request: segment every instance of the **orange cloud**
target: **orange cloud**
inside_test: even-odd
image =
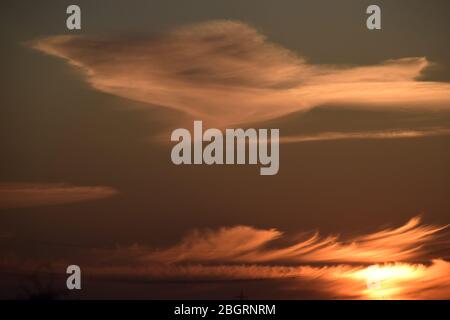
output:
[[[414,217],[403,226],[393,229],[387,229],[366,235],[343,240],[336,236],[321,237],[316,233],[302,241],[284,247],[276,246],[276,239],[281,238],[283,234],[275,229],[262,230],[241,226],[220,229],[216,232],[211,231],[201,232],[195,231],[179,244],[167,249],[149,252],[143,249],[140,253],[142,260],[166,263],[183,262],[211,262],[274,263],[373,263],[395,261],[405,261],[424,258],[426,253],[423,246],[437,238],[440,231],[444,230],[448,226],[434,226],[420,225],[420,218]],[[268,248],[270,244],[273,248]]]
[[[183,111],[193,117],[219,126],[268,120],[298,111],[305,111],[322,104],[353,104],[373,108],[399,108],[448,109],[450,105],[450,84],[416,80],[430,63],[423,57],[389,60],[378,65],[358,67],[314,65],[290,51],[269,41],[255,29],[241,22],[227,21],[211,21],[180,27],[165,33],[143,38],[107,38],[65,35],[50,37],[36,41],[31,45],[37,50],[62,58],[82,70],[90,84],[98,90],[126,98]]]
[[[119,263],[110,261],[102,263],[93,263],[91,258],[89,262],[81,264],[84,276],[91,279],[145,284],[154,281],[159,282],[163,281],[183,283],[190,283],[210,281],[217,281],[216,288],[226,281],[267,280],[268,292],[268,297],[275,298],[269,292],[276,293],[280,290],[290,292],[289,296],[293,298],[311,298],[304,294],[296,295],[297,291],[301,292],[306,290],[323,299],[450,299],[450,262],[440,259],[434,259],[429,264],[419,263],[385,263],[368,266],[342,264],[322,266],[303,265],[293,266],[249,264],[221,264],[217,265],[193,264],[180,265],[176,264],[139,264],[135,260]],[[24,274],[38,270],[42,265],[46,265],[49,270],[65,270],[69,262],[60,261],[49,264],[45,264],[29,261],[21,262],[12,258],[7,259],[3,258],[0,262],[1,270],[13,270],[17,273]]]
[[[450,295],[450,263],[442,259],[435,258],[429,263],[415,263],[406,261],[419,259],[428,260],[425,244],[432,244],[447,226],[433,226],[421,225],[419,217],[415,217],[399,228],[385,229],[364,235],[351,238],[347,241],[339,241],[337,237],[329,237],[322,239],[316,234],[305,240],[287,247],[268,249],[268,245],[283,237],[282,233],[274,229],[262,230],[241,226],[230,228],[222,228],[217,231],[193,232],[179,244],[170,248],[161,250],[149,250],[143,247],[119,248],[115,253],[95,251],[95,256],[103,256],[105,263],[100,266],[89,266],[89,273],[99,277],[118,277],[123,279],[195,281],[213,280],[290,280],[283,290],[290,290],[294,298],[296,290],[310,290],[325,298],[352,299],[448,299]],[[112,266],[110,260],[122,261],[122,264]]]
[[[154,252],[148,255],[145,259],[165,262],[165,263],[185,261],[231,261],[236,260],[243,255],[257,250],[269,242],[278,238],[283,234],[275,229],[265,230],[260,230],[245,226],[238,226],[230,228],[222,228],[215,232],[210,230],[203,232],[195,231],[186,237],[182,243],[171,248]]]
[[[100,186],[72,186],[64,184],[41,184],[19,183],[2,183],[0,186],[0,209],[39,206],[54,205],[79,202],[110,197],[118,193],[116,190],[110,187]]]
[[[296,296],[296,292],[307,291],[326,299],[450,299],[450,263],[441,257],[431,257],[424,248],[425,244],[432,245],[437,239],[438,233],[446,227],[420,225],[420,218],[413,218],[404,225],[397,228],[387,229],[351,238],[347,241],[338,241],[338,237],[330,237],[323,239],[315,235],[306,240],[289,246],[268,249],[269,245],[283,238],[283,234],[275,229],[261,230],[243,226],[228,228],[222,228],[216,231],[194,232],[189,235],[179,244],[167,249],[155,250],[136,245],[129,247],[119,247],[115,250],[99,249],[85,251],[77,260],[85,275],[90,278],[131,283],[139,283],[168,281],[201,283],[205,281],[218,281],[217,286],[226,281],[253,280],[267,280],[271,290],[281,290],[290,292],[289,296],[295,298],[309,298],[303,294]],[[11,256],[4,256],[0,261],[0,269],[26,273],[37,269],[41,262],[27,260],[23,262]],[[54,261],[49,269],[64,270],[68,261]],[[411,262],[418,259],[429,262]]]

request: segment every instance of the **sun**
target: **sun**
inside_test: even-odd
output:
[[[373,265],[354,272],[351,277],[355,279],[365,281],[366,285],[366,288],[363,292],[363,296],[368,299],[403,299],[403,293],[405,286],[408,286],[409,282],[413,281],[421,277],[422,270],[415,265],[406,263],[394,263],[396,264]]]

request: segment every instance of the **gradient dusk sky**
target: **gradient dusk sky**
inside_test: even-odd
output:
[[[66,7],[74,1],[2,1],[1,5],[1,97],[0,130],[0,298],[25,297],[30,275],[47,280],[49,274],[64,278],[67,264],[78,264],[88,277],[78,298],[233,298],[242,288],[252,298],[333,299],[337,298],[388,299],[450,299],[450,242],[447,227],[450,222],[450,4],[448,0],[371,1],[361,0],[229,1],[117,0],[75,1],[82,9],[82,31],[66,30]],[[280,128],[280,170],[276,176],[261,176],[256,165],[176,166],[170,160],[170,133],[181,126],[192,130],[193,120],[203,120],[208,127]],[[382,30],[371,31],[366,28],[366,7],[376,3],[382,8]],[[375,277],[383,287],[373,290],[366,286]]]

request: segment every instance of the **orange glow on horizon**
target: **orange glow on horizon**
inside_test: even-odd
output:
[[[354,279],[366,281],[367,289],[362,292],[367,299],[404,299],[403,294],[402,283],[408,281],[417,281],[423,274],[423,270],[411,264],[397,264],[393,265],[374,265],[355,272],[351,275]]]

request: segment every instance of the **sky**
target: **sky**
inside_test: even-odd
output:
[[[382,10],[382,30],[367,30],[365,9],[372,1],[190,1],[77,1],[82,13],[82,30],[66,30],[66,1],[17,1],[1,1],[1,46],[0,187],[0,298],[26,298],[50,285],[60,298],[234,298],[242,289],[249,297],[259,299],[448,299],[450,295],[449,235],[450,127],[449,1],[376,1]],[[174,165],[171,161],[170,133],[178,127],[192,130],[193,120],[202,120],[207,128],[280,128],[280,170],[275,176],[261,176],[257,165]],[[81,293],[64,292],[66,266],[77,263],[86,275]]]

